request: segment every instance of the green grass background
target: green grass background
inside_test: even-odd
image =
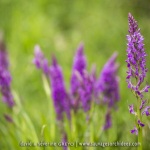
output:
[[[6,45],[9,52],[10,64],[10,69],[13,79],[12,84],[12,88],[16,96],[19,97],[20,104],[19,108],[15,108],[16,118],[20,118],[20,123],[18,120],[18,125],[23,131],[17,132],[18,127],[9,124],[3,119],[3,114],[9,111],[4,104],[0,101],[0,149],[23,149],[18,146],[19,141],[29,139],[35,136],[32,129],[33,126],[39,140],[40,138],[42,127],[45,123],[48,127],[51,123],[50,119],[52,115],[50,98],[46,96],[43,86],[41,72],[37,70],[32,63],[33,56],[33,51],[35,44],[39,44],[47,57],[51,62],[51,55],[55,54],[60,65],[62,66],[67,88],[69,89],[69,85],[72,63],[74,54],[77,47],[80,42],[84,42],[85,48],[85,53],[87,57],[89,70],[93,63],[96,63],[98,76],[103,66],[109,57],[116,51],[119,53],[117,61],[120,65],[119,71],[121,100],[118,104],[118,110],[113,113],[113,127],[98,140],[113,141],[136,141],[136,136],[131,134],[130,131],[134,126],[134,117],[128,113],[128,105],[133,103],[136,104],[136,100],[133,96],[131,92],[127,87],[126,80],[126,42],[126,36],[128,32],[128,27],[127,16],[130,11],[138,22],[141,32],[145,39],[145,47],[147,55],[147,66],[150,71],[150,53],[149,49],[150,45],[150,6],[148,0],[141,1],[139,0],[113,0],[115,1],[107,0],[40,0],[0,0],[0,30],[4,33]],[[149,140],[150,128],[149,116],[143,120],[147,124],[143,131],[144,139],[144,149],[150,148]],[[102,110],[98,110],[99,116],[96,120],[101,120],[105,114]],[[28,126],[29,122],[23,117],[24,111],[30,119],[32,124]],[[150,72],[148,72],[146,81],[150,82]],[[51,134],[52,131],[47,130],[47,135]],[[136,149],[132,148],[127,147],[121,149]],[[77,132],[82,132],[83,127]],[[59,141],[59,137],[54,138]],[[146,95],[149,99],[149,94]]]

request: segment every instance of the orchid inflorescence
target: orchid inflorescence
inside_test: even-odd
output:
[[[11,92],[11,79],[12,79],[11,75],[9,71],[9,65],[8,56],[4,42],[1,39],[0,44],[0,91],[2,94],[2,99],[4,103],[6,103],[7,106],[11,108],[13,107],[15,103],[14,104],[13,96]]]
[[[49,67],[49,64],[39,46],[35,46],[35,57],[33,61],[37,68],[42,70],[44,74],[48,77],[50,81],[50,85],[52,92],[52,97],[57,117],[58,120],[63,120],[63,113],[65,113],[69,120],[71,116],[71,114],[70,116],[72,109],[75,113],[76,112],[81,108],[84,112],[88,112],[91,108],[92,102],[96,102],[97,104],[97,99],[101,101],[101,103],[105,104],[109,107],[108,108],[106,115],[106,119],[105,124],[103,128],[105,130],[111,127],[112,123],[111,122],[111,109],[116,106],[117,101],[120,99],[119,92],[118,76],[117,75],[118,66],[115,61],[116,61],[117,53],[114,53],[112,56],[105,65],[101,73],[99,78],[96,78],[96,71],[94,66],[91,71],[90,74],[87,70],[87,60],[84,54],[84,47],[82,42],[77,49],[76,53],[73,60],[73,64],[70,83],[70,89],[68,92],[66,89],[62,71],[61,67],[54,56],[52,56],[52,63]]]
[[[147,106],[147,100],[148,99],[144,98],[144,93],[149,91],[150,86],[147,84],[143,87],[145,77],[148,70],[146,67],[146,55],[143,42],[144,39],[139,30],[137,22],[129,12],[128,18],[129,28],[128,33],[129,31],[129,35],[127,35],[127,42],[128,40],[127,49],[127,61],[126,59],[128,69],[127,74],[126,81],[127,79],[128,86],[134,94],[136,96],[138,105],[137,106],[137,111],[134,110],[134,105],[129,105],[129,111],[130,113],[135,115],[137,119],[136,124],[133,130],[131,130],[131,133],[138,135],[138,129],[145,126],[143,122],[142,124],[142,118],[141,116],[145,114],[147,116],[149,116],[150,114],[149,112],[150,106]]]

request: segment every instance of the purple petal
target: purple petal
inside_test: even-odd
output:
[[[138,119],[138,124],[142,127],[146,126],[139,120]]]
[[[150,106],[146,106],[148,107],[145,107],[144,111],[143,109],[142,115],[146,114],[146,116],[149,116],[150,115],[149,108],[150,110]]]
[[[131,105],[129,105],[129,111],[131,114],[135,114],[134,108],[133,104]]]
[[[135,126],[134,129],[131,130],[131,133],[134,134],[138,135],[138,130]]]

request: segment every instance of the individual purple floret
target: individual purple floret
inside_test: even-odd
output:
[[[107,112],[105,118],[105,125],[103,126],[103,130],[105,130],[109,129],[112,125],[112,120],[110,112]]]
[[[10,87],[11,81],[11,77],[10,73],[8,69],[9,65],[7,52],[6,51],[5,45],[1,40],[0,43],[0,91],[2,94],[2,98],[5,103],[10,107],[13,107],[14,106],[14,102]]]
[[[139,120],[138,119],[138,124],[142,127],[146,126]]]
[[[143,100],[141,101],[140,110],[141,110],[145,107],[146,101],[147,100]]]
[[[133,104],[131,105],[129,105],[129,111],[131,114],[135,114],[134,108]]]
[[[110,108],[111,107],[115,105],[118,100],[119,102],[120,97],[119,93],[118,76],[117,77],[118,66],[115,61],[116,61],[117,53],[114,53],[104,66],[102,70],[101,74],[98,80],[96,87],[96,92],[99,92],[101,94],[101,98],[105,104],[106,102]]]
[[[49,71],[50,69],[50,75],[49,73],[51,83],[52,95],[52,96],[54,103],[55,108],[58,120],[62,120],[63,116],[63,113],[66,113],[69,119],[70,117],[70,103],[69,99],[70,100],[68,95],[67,94],[65,87],[64,80],[61,67],[58,65],[56,60],[54,56],[52,59],[52,66],[51,64]]]
[[[36,44],[34,52],[35,58],[33,60],[34,65],[35,64],[38,69],[42,69],[47,76],[49,73],[49,68],[47,59],[44,57],[44,55],[41,50],[39,46],[37,45]]]
[[[134,134],[138,135],[138,130],[135,126],[134,129],[131,130],[131,133]]]
[[[150,115],[149,108],[150,110],[150,106],[149,106],[145,107],[145,108],[142,113],[142,115],[146,114],[144,115],[149,116]]]
[[[145,53],[143,41],[144,39],[140,32],[140,30],[138,27],[137,23],[131,14],[129,13],[128,17],[129,25],[129,35],[127,35],[127,42],[128,40],[127,49],[127,61],[126,59],[128,69],[127,74],[127,78],[128,88],[131,88],[136,94],[142,98],[143,96],[142,92],[148,92],[148,90],[150,87],[146,85],[144,89],[143,87],[143,90],[140,90],[140,86],[143,82],[145,77],[146,77],[147,68],[146,67],[146,53]],[[132,78],[136,79],[136,83],[134,84],[132,80]]]
[[[78,89],[80,85],[80,84],[77,78],[76,73],[77,71],[81,76],[82,78],[84,71],[86,68],[87,63],[86,62],[86,58],[84,54],[84,50],[83,52],[84,49],[83,44],[80,44],[77,50],[76,54],[74,58],[73,67],[71,79],[71,92],[74,96],[78,93]]]

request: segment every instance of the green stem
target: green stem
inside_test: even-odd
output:
[[[138,143],[140,143],[140,146],[138,146],[138,150],[142,150],[142,128],[140,126],[138,129]]]
[[[139,147],[138,145],[138,150],[142,150],[142,128],[139,124],[138,131],[138,143],[140,143]],[[137,115],[138,121],[139,119],[142,123],[141,110],[140,109],[141,101],[139,98],[138,100],[137,113],[138,117]]]

